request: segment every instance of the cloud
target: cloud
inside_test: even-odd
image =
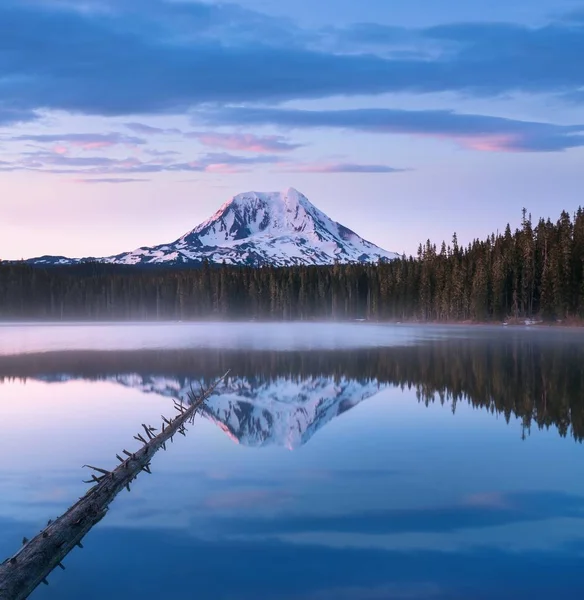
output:
[[[210,153],[201,158],[199,163],[201,170],[210,173],[232,174],[250,171],[250,167],[263,164],[275,164],[280,162],[280,157],[268,155],[263,156],[247,157],[236,156],[226,153]]]
[[[298,173],[402,173],[408,169],[397,169],[384,165],[366,165],[354,163],[316,163],[312,164],[300,165],[289,169]]]
[[[77,183],[90,184],[120,184],[140,182],[144,182],[149,181],[148,179],[138,178],[86,178],[84,179],[79,179],[73,180]]]
[[[261,153],[284,152],[289,152],[302,147],[302,144],[295,144],[288,141],[282,136],[275,135],[269,136],[258,136],[254,134],[246,133],[231,133],[197,132],[186,132],[185,137],[199,141],[202,145],[238,151],[244,151]]]
[[[72,133],[70,134],[26,134],[10,137],[7,141],[30,141],[40,143],[53,143],[58,144],[57,149],[62,144],[66,144],[87,150],[94,149],[108,148],[118,145],[126,145],[130,146],[147,144],[144,139],[117,133],[108,133],[104,134],[96,133]]]
[[[267,164],[273,164],[281,162],[281,157],[273,155],[262,155],[250,157],[239,156],[223,152],[221,153],[209,153],[203,156],[201,160],[205,163],[224,163],[242,165]]]
[[[181,154],[180,152],[172,150],[165,150],[150,149],[143,151],[147,154],[151,156],[158,157],[163,157],[176,156]]]
[[[389,173],[397,173],[406,171],[406,169],[400,169],[391,167],[386,165],[372,164],[340,163],[316,163],[312,164],[293,165],[283,170],[288,172],[311,173]]]
[[[374,52],[386,58],[416,60],[426,60],[435,58],[441,54],[440,44],[423,35],[423,31],[378,23],[367,23],[361,22],[342,27],[331,26],[321,30],[321,48],[329,51],[344,53]]]
[[[149,161],[143,161],[135,157],[128,157],[120,159],[101,156],[71,156],[46,151],[24,152],[17,160],[4,166],[0,165],[0,170],[7,171],[14,171],[18,170],[58,174],[73,174],[89,176],[101,176],[143,174],[169,172],[200,172],[230,174],[248,171],[256,165],[267,164],[275,164],[280,162],[280,157],[271,155],[264,155],[248,157],[239,156],[226,153],[209,153],[201,156],[195,160],[183,162],[170,162],[162,158]]]
[[[354,130],[368,133],[414,135],[454,140],[468,148],[481,151],[520,152],[549,152],[584,146],[584,125],[560,125],[549,123],[525,121],[482,115],[458,113],[446,110],[424,110],[414,111],[390,109],[309,110],[270,108],[229,107],[213,111],[201,112],[198,117],[208,124],[221,125],[244,124],[249,126],[274,125],[287,128],[298,129],[334,128]]]
[[[140,163],[138,159],[133,158],[119,159],[100,156],[71,156],[43,151],[27,152],[23,153],[20,164],[24,167],[33,168],[37,168],[49,166],[58,166],[76,168],[100,167],[100,168],[123,167],[129,168]]]
[[[144,135],[175,135],[173,134],[181,135],[181,130],[174,128],[166,129],[155,127],[141,123],[133,122],[131,123],[125,123],[125,127],[139,134]]]
[[[0,4],[0,36],[4,55],[11,57],[0,65],[0,121],[9,122],[32,119],[38,109],[105,115],[122,115],[183,113],[206,103],[245,102],[271,103],[289,100],[398,92],[423,93],[455,91],[482,97],[512,92],[573,94],[584,86],[584,71],[575,57],[584,55],[584,24],[575,18],[560,20],[538,27],[500,23],[453,23],[436,27],[412,29],[388,28],[367,22],[336,32],[301,29],[288,21],[277,19],[232,4],[151,0],[68,2],[5,0]],[[336,35],[340,40],[335,48],[327,50],[327,40]],[[351,40],[352,47],[344,50],[342,38]]]

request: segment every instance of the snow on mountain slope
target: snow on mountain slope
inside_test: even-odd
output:
[[[28,261],[38,264],[73,264],[86,260],[93,260],[106,263],[133,265],[156,264],[201,264],[204,260],[219,264],[260,266],[319,265],[355,262],[365,263],[398,258],[397,254],[386,251],[365,240],[349,229],[332,220],[295,189],[291,188],[283,192],[260,193],[254,192],[239,194],[223,205],[212,217],[174,242],[153,247],[143,247],[134,251],[100,259],[68,259],[45,256]]]

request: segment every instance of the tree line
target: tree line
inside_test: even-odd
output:
[[[456,234],[448,246],[444,241],[439,249],[429,241],[419,246],[417,255],[371,265],[357,264],[322,266],[266,267],[258,268],[203,264],[196,268],[174,267],[145,268],[116,266],[93,263],[71,266],[40,267],[21,262],[0,262],[0,319],[79,319],[182,320],[208,318],[229,319],[355,319],[445,321],[480,321],[541,318],[547,320],[584,319],[584,211],[580,207],[573,217],[564,210],[556,222],[540,219],[535,225],[524,209],[521,226],[512,232],[510,227],[483,240],[476,240],[464,247],[459,245]]]

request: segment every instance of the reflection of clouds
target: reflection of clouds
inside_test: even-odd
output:
[[[228,490],[211,494],[204,500],[203,505],[205,508],[213,510],[248,509],[261,509],[265,507],[274,507],[274,505],[281,505],[290,500],[290,495],[284,491],[280,490],[266,489],[250,489],[246,490]]]
[[[413,583],[409,584],[397,584],[367,587],[332,588],[320,590],[299,596],[284,596],[282,600],[412,600],[444,597],[444,590],[439,586],[435,584],[420,584]]]
[[[496,508],[506,509],[510,507],[509,502],[509,498],[499,492],[484,492],[480,493],[477,493],[466,496],[463,500],[463,504],[470,506]]]
[[[572,541],[584,539],[584,497],[568,494],[544,492],[516,493],[493,493],[466,496],[461,503],[452,506],[409,509],[393,509],[382,511],[356,511],[343,514],[286,514],[281,512],[270,517],[242,515],[235,517],[211,517],[217,529],[238,539],[276,539],[295,544],[313,544],[333,547],[374,548],[382,550],[419,550],[454,551],[485,546],[522,551],[529,549],[547,550],[561,547]]]
[[[349,479],[353,480],[357,479],[361,481],[366,480],[385,479],[399,473],[399,471],[394,469],[372,469],[368,468],[358,469],[325,469],[308,468],[300,469],[287,475],[287,480],[290,476],[307,481],[325,482],[327,481],[346,481]]]
[[[51,505],[61,506],[68,503],[71,503],[72,497],[72,488],[67,486],[57,486],[53,484],[48,487],[38,489],[34,487],[29,492],[26,502],[27,506],[47,506]]]
[[[74,551],[67,559],[68,571],[51,575],[50,583],[59,585],[39,593],[63,600],[92,600],[138,598],[187,598],[245,600],[411,600],[419,599],[462,600],[515,600],[519,598],[541,599],[578,597],[581,581],[581,555],[584,548],[583,540],[563,552],[520,553],[499,549],[482,548],[451,553],[438,549],[434,551],[389,551],[370,548],[356,549],[348,546],[336,548],[306,544],[281,543],[271,540],[233,541],[210,535],[207,540],[185,535],[183,530],[167,531],[148,529],[111,528],[99,526],[87,538],[83,552]],[[29,529],[0,519],[0,551],[3,558],[13,552]],[[108,577],[94,576],[106,572]]]
[[[335,472],[329,469],[302,469],[298,474],[304,479],[308,481],[329,481],[335,479]]]
[[[219,481],[228,481],[232,480],[232,475],[230,475],[228,471],[211,470],[206,473],[206,475],[210,480]]]
[[[193,530],[194,535],[199,535],[204,527],[206,537],[212,530],[217,535],[229,535],[229,526],[223,527],[222,519],[233,519],[236,534],[249,518],[253,526],[257,517],[281,516],[286,511],[292,511],[296,514],[317,514],[326,509],[342,514],[346,511],[365,510],[364,502],[384,503],[379,498],[374,483],[385,484],[385,479],[393,475],[393,471],[382,469],[343,469],[293,468],[270,471],[263,477],[260,473],[238,472],[227,467],[188,467],[172,473],[162,468],[157,470],[153,478],[142,479],[141,483],[132,489],[130,497],[121,504],[116,503],[116,511],[103,522],[102,527],[148,527]],[[360,494],[353,495],[347,488],[356,484],[373,493],[369,501]],[[138,509],[134,508],[135,494],[139,494],[143,505]]]
[[[54,518],[60,513],[67,509],[80,494],[85,492],[88,486],[81,483],[81,473],[74,479],[71,473],[67,474],[60,471],[46,472],[36,475],[26,472],[22,473],[0,472],[0,518],[12,518],[27,522],[32,521],[46,520],[49,516]]]
[[[409,532],[393,534],[380,534],[332,532],[305,532],[266,536],[270,539],[277,539],[283,542],[301,546],[310,545],[339,549],[372,550],[391,552],[414,552],[467,553],[483,549],[514,553],[541,552],[560,552],[574,544],[584,544],[584,521],[580,518],[560,518],[544,521],[527,521],[486,528],[471,528],[453,531],[437,532]],[[252,535],[245,539],[262,539]]]

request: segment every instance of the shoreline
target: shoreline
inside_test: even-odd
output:
[[[103,325],[154,325],[187,324],[248,324],[252,323],[261,324],[313,324],[317,323],[328,324],[353,324],[358,323],[384,325],[409,325],[438,327],[442,326],[455,327],[469,327],[534,328],[584,329],[584,319],[574,319],[555,321],[549,321],[530,319],[510,319],[506,321],[477,321],[467,320],[463,321],[415,320],[379,320],[357,319],[344,320],[324,319],[273,320],[267,319],[232,319],[162,320],[74,320],[37,320],[33,319],[5,320],[0,318],[0,326],[17,326],[28,325],[32,326]]]

